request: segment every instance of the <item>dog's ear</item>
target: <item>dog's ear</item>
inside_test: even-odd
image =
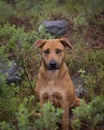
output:
[[[74,49],[70,42],[67,38],[63,38],[59,39],[62,44],[66,47],[73,49]]]
[[[43,46],[46,41],[45,39],[39,39],[41,40],[37,40],[34,44],[34,49],[36,49]]]

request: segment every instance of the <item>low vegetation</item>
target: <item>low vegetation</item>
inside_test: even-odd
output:
[[[65,60],[69,69],[69,74],[77,77],[81,77],[84,83],[84,87],[87,91],[86,96],[82,99],[80,107],[73,109],[73,117],[70,126],[72,130],[84,130],[82,129],[91,130],[103,130],[104,128],[104,69],[104,56],[103,33],[104,15],[103,17],[104,5],[103,0],[92,0],[88,1],[84,0],[78,1],[74,0],[52,0],[54,1],[43,0],[37,1],[39,0],[24,0],[20,1],[16,0],[0,0],[0,130],[44,130],[42,129],[51,130],[57,130],[60,123],[61,116],[63,112],[62,109],[58,108],[57,109],[49,102],[46,103],[43,110],[41,110],[37,101],[34,90],[38,71],[40,64],[41,60],[41,56],[39,50],[34,50],[33,45],[36,40],[40,38],[50,38],[54,37],[44,32],[44,31],[39,33],[38,28],[40,24],[43,20],[52,20],[67,19],[69,28],[67,36],[70,40],[74,46],[74,50],[70,51],[68,50],[66,51],[67,55]],[[22,79],[22,83],[8,83],[7,80],[8,73],[3,74],[2,69],[6,70],[7,68],[12,66],[12,60],[18,65],[17,69]]]

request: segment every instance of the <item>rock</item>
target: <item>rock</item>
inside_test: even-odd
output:
[[[43,28],[44,28],[46,33],[48,33],[55,36],[61,36],[66,34],[67,32],[67,28],[68,22],[65,20],[57,20],[55,21],[43,21],[43,22],[39,27],[39,31],[40,33]]]
[[[79,77],[71,77],[72,80],[74,84],[77,96],[77,97],[82,98],[86,96],[87,92],[87,90],[85,90],[83,86],[84,84],[83,80]]]
[[[59,3],[62,4],[66,1],[64,0],[58,0]]]
[[[12,66],[8,67],[8,63],[4,63],[6,62],[2,63],[0,61],[0,74],[4,75],[6,78],[8,84],[13,82],[18,84],[22,81],[22,77],[20,75],[20,70],[19,69],[21,68],[17,67],[17,65],[15,61],[11,61],[11,65]]]

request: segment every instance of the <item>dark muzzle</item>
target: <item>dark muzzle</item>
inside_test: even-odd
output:
[[[47,66],[48,70],[55,70],[59,69],[59,65],[55,60],[51,60]]]

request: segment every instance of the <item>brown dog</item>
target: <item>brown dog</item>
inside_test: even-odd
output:
[[[35,42],[34,46],[35,48],[36,49],[40,47],[42,52],[42,56],[43,58],[42,63],[40,68],[37,82],[36,87],[36,92],[37,96],[39,99],[41,104],[43,105],[45,101],[50,101],[57,107],[61,107],[64,111],[62,117],[62,130],[68,130],[69,124],[69,108],[71,107],[78,106],[80,103],[79,99],[77,98],[73,84],[68,73],[68,70],[65,63],[64,62],[64,52],[66,47],[73,48],[67,38],[62,38],[60,39],[53,39],[47,40],[41,39]]]

